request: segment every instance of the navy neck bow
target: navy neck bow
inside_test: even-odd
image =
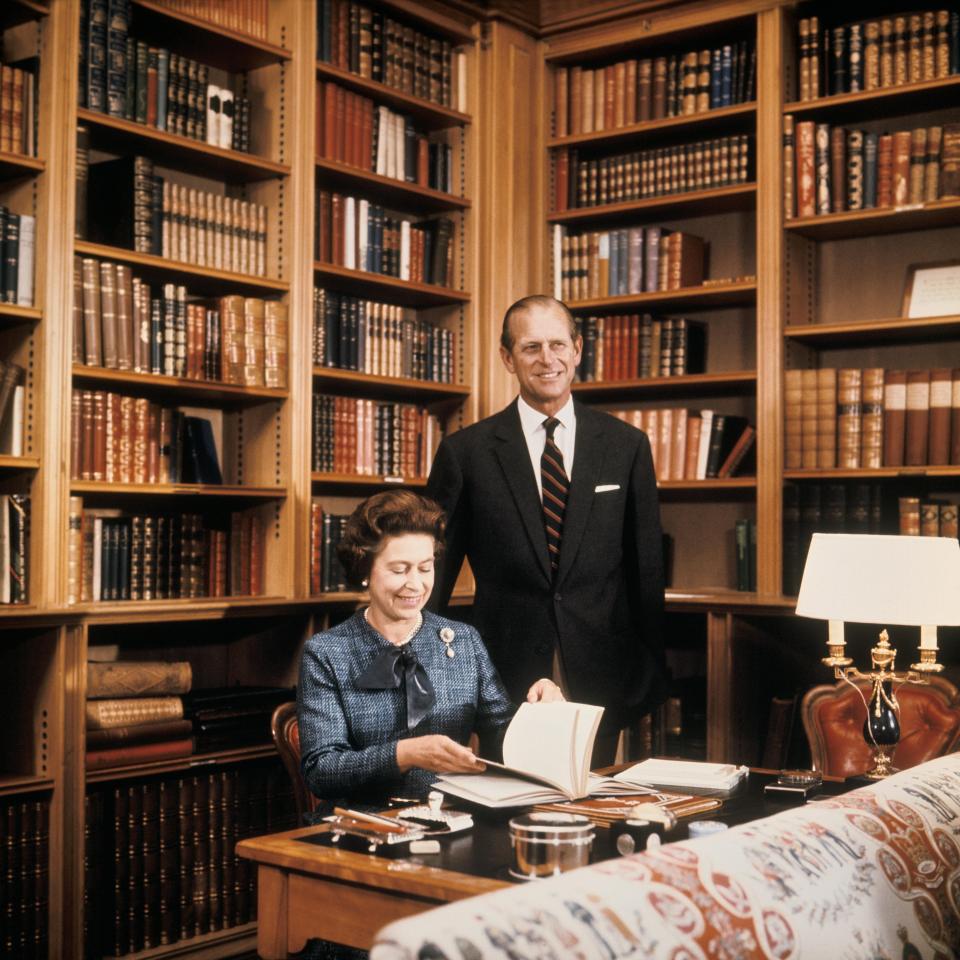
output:
[[[405,679],[408,731],[413,731],[432,709],[436,702],[435,690],[425,670],[408,642],[401,646],[391,645],[379,654],[357,679],[357,686],[362,689],[397,689]]]

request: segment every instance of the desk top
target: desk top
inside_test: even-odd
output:
[[[292,872],[369,886],[437,902],[448,902],[497,889],[515,882],[506,869],[512,858],[507,821],[519,810],[474,810],[475,828],[440,839],[441,853],[416,857],[400,855],[374,855],[329,845],[329,827],[321,825],[240,841],[236,851],[242,856]],[[684,819],[668,835],[669,842],[687,839],[689,822],[703,819],[718,820],[733,826],[772,815],[794,804],[766,797],[762,787],[774,778],[773,772],[753,771],[744,784],[724,801],[720,808]],[[598,828],[590,862],[616,857],[615,840],[620,831],[616,827]],[[857,786],[856,782],[826,781],[819,796],[836,795]]]

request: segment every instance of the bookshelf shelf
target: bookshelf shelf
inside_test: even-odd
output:
[[[0,303],[0,326],[9,326],[17,324],[30,323],[35,323],[42,319],[43,313],[41,309],[36,307],[26,307],[5,303]]]
[[[783,111],[805,119],[809,114],[828,115],[833,120],[884,118],[899,111],[927,111],[939,108],[955,106],[960,90],[960,76],[954,75],[948,77],[859,92],[839,94],[802,101],[795,101],[784,104]]]
[[[844,469],[840,468],[809,470],[784,470],[784,479],[791,480],[867,479],[881,479],[898,478],[902,479],[947,478],[960,477],[960,465],[927,465],[923,466],[906,466],[854,469]]]
[[[288,293],[290,285],[286,281],[235,273],[191,264],[114,246],[76,240],[75,249],[78,254],[137,265],[145,275],[168,280],[175,276],[190,278],[192,290],[198,293],[232,293],[248,291],[253,294]]]
[[[817,240],[835,240],[956,226],[960,219],[960,200],[942,200],[901,208],[883,208],[798,218],[786,222],[783,228],[787,231]]]
[[[756,302],[757,285],[755,281],[708,285],[671,291],[660,291],[648,293],[574,301],[567,304],[574,313],[592,310],[615,310],[628,307],[655,307],[665,309],[709,309],[732,306],[749,306]]]
[[[461,384],[440,383],[406,378],[388,377],[320,366],[313,366],[313,378],[316,385],[334,389],[339,393],[369,397],[402,398],[416,398],[428,401],[457,400],[469,397],[471,390],[469,386]]]
[[[369,475],[346,473],[322,472],[311,472],[311,482],[316,485],[347,487],[358,490],[366,490],[372,488],[380,489],[387,486],[422,488],[426,486],[426,478],[385,477],[378,475]]]
[[[186,13],[182,13],[153,0],[133,0],[131,11],[132,34],[148,33],[153,43],[168,47],[177,52],[231,72],[250,70],[286,61],[292,58],[292,51],[243,32],[229,29]]]
[[[123,624],[142,622],[176,622],[200,620],[219,620],[288,613],[292,602],[287,598],[276,596],[228,596],[230,597],[182,598],[147,601],[105,601],[72,605],[66,609],[82,616],[89,625]]]
[[[45,170],[46,164],[43,159],[22,154],[3,151],[0,154],[0,180],[9,180],[32,176]]]
[[[369,596],[366,592],[348,591],[334,591],[315,594],[310,597],[310,601],[314,603],[331,604],[345,603],[346,604],[359,604],[369,601]]]
[[[178,484],[162,483],[151,484],[129,483],[113,483],[102,481],[72,481],[70,485],[71,492],[76,495],[93,495],[111,498],[118,497],[168,497],[213,498],[255,500],[279,500],[287,497],[287,488],[282,486],[273,486],[194,484],[182,483]]]
[[[231,407],[249,406],[272,401],[281,402],[289,396],[289,391],[260,387],[250,387],[217,382],[109,369],[78,364],[73,364],[72,375],[75,382],[109,385],[124,385],[137,388],[137,395],[187,397]]]
[[[445,192],[381,175],[332,160],[318,157],[314,161],[318,172],[322,175],[325,186],[345,188],[360,187],[366,198],[400,206],[411,205],[419,212],[469,209],[472,201]]]
[[[658,481],[658,489],[663,499],[682,499],[689,496],[698,499],[706,497],[719,498],[753,496],[757,487],[757,479],[754,475],[719,479],[691,480],[666,480]]]
[[[314,261],[314,275],[325,284],[352,295],[371,297],[386,296],[393,302],[412,307],[428,307],[467,303],[472,299],[470,293],[430,284],[412,282],[385,275],[357,270],[319,261]]]
[[[724,373],[707,373],[665,377],[639,378],[630,380],[577,383],[573,384],[573,391],[579,395],[585,395],[591,398],[644,397],[683,395],[750,395],[756,390],[757,372],[753,370]]]
[[[253,922],[178,941],[172,944],[124,955],[125,960],[165,960],[188,956],[193,960],[222,960],[229,957],[243,956],[255,952],[257,923]]]
[[[363,77],[321,61],[316,61],[316,73],[319,78],[333,81],[355,92],[369,96],[382,104],[393,107],[414,118],[422,128],[436,130],[471,124],[471,119],[469,115],[437,103],[419,98],[397,89]]]
[[[49,778],[30,776],[0,776],[0,797],[6,797],[51,790],[55,787],[55,781]]]
[[[645,144],[654,140],[674,137],[676,133],[689,131],[696,135],[721,126],[725,133],[745,132],[753,128],[756,115],[756,102],[750,102],[693,114],[640,122],[627,126],[610,129],[595,133],[569,135],[548,140],[547,147],[554,148],[569,146],[604,145],[642,138]]]
[[[802,324],[787,325],[784,330],[785,337],[795,341],[813,346],[822,346],[861,343],[884,344],[888,343],[960,338],[960,314],[925,318],[896,318],[846,323]]]
[[[77,112],[78,121],[89,126],[94,145],[113,152],[126,153],[148,151],[154,161],[167,166],[181,166],[193,173],[205,174],[220,180],[240,183],[284,177],[290,174],[290,166],[251,154],[210,145],[201,141],[170,133],[139,123],[81,108]]]
[[[773,612],[777,613],[792,612],[796,602],[795,598],[772,594],[762,594],[720,589],[682,590],[670,588],[665,591],[666,610],[678,612],[697,610],[709,611],[714,610],[719,606],[731,612],[742,610],[746,612]]]
[[[243,761],[259,759],[276,755],[276,750],[272,743],[261,745],[202,754],[181,758],[138,763],[89,771],[85,774],[87,783],[109,782],[152,774],[187,772],[200,768],[204,768]]]
[[[49,14],[49,5],[39,0],[9,0],[0,6],[0,31],[26,22],[39,19]]]
[[[30,471],[38,469],[40,465],[40,459],[37,457],[30,457],[6,455],[0,455],[0,471],[5,472]]]
[[[755,182],[707,190],[693,191],[600,206],[584,207],[548,215],[547,221],[551,223],[576,224],[584,222],[599,223],[621,222],[636,214],[674,214],[688,216],[750,210],[755,208],[757,188]]]

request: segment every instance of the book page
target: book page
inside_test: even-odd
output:
[[[583,741],[582,737],[578,738],[578,727],[581,705],[567,702],[523,703],[511,721],[503,742],[504,766],[536,776],[557,787],[571,797],[578,792],[576,751]]]

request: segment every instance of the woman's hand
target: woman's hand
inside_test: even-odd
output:
[[[541,678],[534,683],[530,688],[527,694],[527,702],[533,703],[540,702],[549,702],[564,701],[565,698],[559,686],[549,679],[545,678]]]
[[[477,758],[469,748],[444,735],[427,735],[397,741],[397,761],[401,774],[415,767],[438,773],[480,773],[486,769],[485,764]]]

